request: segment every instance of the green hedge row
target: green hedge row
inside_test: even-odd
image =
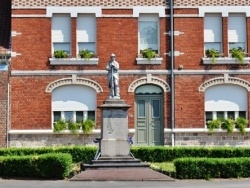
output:
[[[72,158],[70,154],[66,154],[58,153],[56,154],[47,154],[30,156],[1,156],[0,159],[0,176],[3,177],[19,177],[32,178],[55,179],[62,179],[68,176],[71,170],[72,164]]]
[[[135,146],[131,148],[131,152],[134,156],[134,157],[139,159],[143,161],[154,162],[158,162],[173,161],[174,159],[188,157],[196,157],[219,158],[223,158],[246,157],[250,157],[250,148],[237,147],[166,147],[162,146],[146,147],[135,147]],[[85,163],[89,163],[94,157],[98,147],[92,146],[66,146],[62,147],[56,147],[34,148],[0,148],[0,156],[8,156],[15,155],[17,156],[36,155],[48,153],[67,153],[71,155],[74,163],[82,162]]]
[[[135,157],[141,159],[142,161],[155,162],[173,161],[174,159],[186,157],[197,157],[218,158],[224,158],[245,157],[250,157],[250,148],[237,147],[167,147],[161,146],[155,147],[132,147],[131,151]]]
[[[200,179],[221,178],[240,178],[249,177],[250,167],[250,158],[181,158],[183,159],[178,159],[174,160],[174,164],[176,168],[176,178],[181,179]]]
[[[74,163],[82,162],[85,163],[89,163],[89,161],[93,159],[97,150],[97,147],[91,146],[86,147],[82,146],[67,146],[63,147],[54,147],[34,148],[0,148],[0,156],[18,156],[37,155],[49,153],[67,153],[71,155]]]

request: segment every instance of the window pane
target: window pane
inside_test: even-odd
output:
[[[54,51],[61,50],[62,50],[68,53],[69,55],[70,53],[70,43],[53,43]]]
[[[95,51],[95,42],[87,42],[89,43],[85,42],[79,42],[78,45],[79,51],[86,49],[90,51],[96,52]]]
[[[145,117],[145,100],[139,100],[138,103],[138,116],[141,117]]]
[[[153,117],[160,117],[160,101],[158,100],[153,100]]]
[[[239,117],[246,118],[246,111],[239,111]]]
[[[73,111],[65,111],[64,114],[65,121],[73,121],[74,120],[73,117],[74,114]]]
[[[140,50],[143,50],[147,48],[152,48],[154,50],[158,50],[158,22],[156,21],[140,21],[139,23],[140,41]]]
[[[217,113],[217,119],[224,119],[224,112],[220,111],[218,112]]]
[[[76,122],[82,122],[83,120],[83,111],[76,111]]]
[[[54,111],[53,114],[54,122],[59,121],[61,118],[61,112],[59,111]]]
[[[230,111],[228,112],[227,113],[227,117],[231,119],[235,119],[235,112],[234,111]]]
[[[95,111],[88,111],[87,113],[88,117],[87,118],[92,120],[95,121]]]
[[[212,116],[212,112],[206,112],[206,116],[205,119],[206,117],[206,122],[209,121],[211,121],[213,119]]]

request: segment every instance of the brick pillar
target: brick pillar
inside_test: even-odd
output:
[[[76,18],[72,18],[71,21],[71,41],[72,41],[71,43],[72,57],[77,57],[78,51],[76,54]]]
[[[228,57],[229,55],[228,50],[229,52],[228,45],[228,19],[227,17],[223,17],[222,20],[222,26],[223,24],[222,31],[222,38],[223,48],[223,52],[225,57]]]
[[[0,147],[6,147],[7,145],[7,111],[7,107],[8,89],[8,71],[5,71],[1,72],[0,70]]]

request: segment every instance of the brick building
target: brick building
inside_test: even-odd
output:
[[[129,111],[129,131],[136,145],[248,145],[250,141],[250,129],[243,135],[237,129],[232,135],[223,130],[217,130],[212,133],[207,129],[206,121],[218,118],[239,117],[249,118],[248,92],[250,87],[250,80],[248,67],[249,57],[244,57],[244,64],[231,57],[229,51],[235,47],[240,47],[248,53],[250,42],[249,16],[250,8],[250,2],[237,0],[233,2],[225,0],[218,1],[192,0],[187,2],[179,0],[172,1],[122,1],[118,0],[104,1],[86,1],[82,0],[74,1],[50,1],[12,0],[12,56],[10,70],[10,99],[9,142],[9,146],[30,146],[63,145],[91,143],[92,139],[100,134],[101,116],[99,107],[107,99],[109,94],[106,65],[111,53],[116,54],[116,58],[120,65],[119,73],[121,96],[131,107]],[[61,118],[75,121],[80,119],[95,118],[97,125],[93,133],[87,136],[81,135],[77,136],[67,133],[61,134],[53,133],[53,122]],[[141,51],[147,48],[151,48],[159,55],[154,59],[141,58]],[[79,57],[79,51],[83,49],[93,50],[97,57],[88,59]],[[216,49],[222,57],[216,58],[216,62],[211,58],[206,57],[205,51],[212,48]],[[67,58],[61,59],[56,58],[52,55],[58,50],[62,50],[68,53]]]

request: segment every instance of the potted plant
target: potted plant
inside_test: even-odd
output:
[[[238,117],[235,122],[235,127],[239,129],[240,132],[244,134],[245,132],[245,128],[247,127],[248,121],[246,119],[242,117]]]
[[[78,134],[80,129],[80,127],[79,123],[74,122],[70,121],[68,123],[68,129],[71,133],[76,134]]]
[[[60,132],[67,129],[67,124],[65,120],[61,119],[60,120],[55,122],[54,124],[54,128],[53,131],[56,132]]]
[[[84,134],[88,134],[89,133],[94,129],[95,125],[95,121],[94,121],[90,119],[87,119],[81,123],[82,130]]]
[[[147,58],[149,61],[153,58],[155,58],[159,56],[157,53],[157,51],[150,48],[148,48],[143,50],[142,49],[141,54],[143,58]]]
[[[218,50],[211,48],[212,49],[207,49],[205,52],[205,53],[208,58],[212,58],[212,63],[215,63],[216,62],[216,58],[220,57],[220,54]]]
[[[226,119],[223,120],[221,125],[222,129],[226,129],[228,133],[232,133],[235,127],[235,120],[230,118]]]
[[[67,58],[68,57],[68,53],[62,50],[56,50],[54,53],[54,57],[57,58]]]
[[[233,58],[237,58],[238,59],[240,63],[244,63],[244,59],[245,55],[244,49],[243,49],[240,47],[236,48],[229,49],[231,50],[229,51],[231,55]]]
[[[88,49],[84,49],[80,51],[79,52],[79,56],[82,58],[86,58],[84,59],[89,60],[90,58],[94,58],[95,57],[95,53],[92,51],[86,50]]]
[[[220,119],[217,119],[213,120],[207,122],[207,127],[209,130],[209,131],[213,132],[214,129],[217,129],[221,127],[221,120]]]

